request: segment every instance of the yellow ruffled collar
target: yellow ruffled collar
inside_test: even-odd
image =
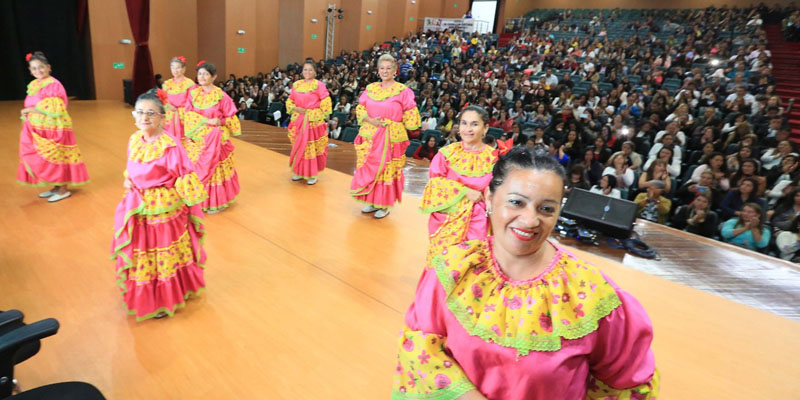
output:
[[[514,281],[505,276],[497,265],[491,249],[492,237],[484,240],[475,240],[448,247],[442,254],[433,258],[433,265],[438,278],[445,291],[447,306],[467,332],[485,340],[502,346],[516,349],[519,356],[525,356],[531,351],[556,351],[561,349],[562,339],[577,339],[593,332],[598,328],[598,322],[621,304],[614,288],[607,282],[598,269],[558,246],[556,254],[547,268],[536,278],[525,281]]]
[[[367,85],[366,90],[368,96],[372,99],[376,101],[382,101],[397,95],[401,93],[406,87],[403,83],[396,82],[388,88],[381,87],[381,82],[377,82]]]
[[[492,172],[494,165],[497,161],[497,156],[491,146],[484,146],[484,149],[478,152],[472,151],[465,149],[462,142],[456,142],[442,148],[439,150],[448,162],[450,168],[459,174],[466,177],[478,177],[483,176]]]
[[[180,94],[184,93],[193,86],[195,85],[194,81],[185,76],[181,82],[175,82],[173,78],[167,80],[163,82],[162,87],[168,94]]]
[[[50,84],[54,82],[54,77],[50,76],[42,80],[36,79],[30,82],[27,87],[27,94],[31,96],[35,95],[39,91]]]
[[[207,94],[200,85],[190,91],[191,100],[194,107],[201,109],[207,109],[217,104],[223,97],[224,92],[218,87],[214,86],[212,90]]]
[[[317,90],[319,81],[315,79],[309,82],[301,79],[293,83],[293,87],[296,92],[303,93],[311,92]]]
[[[131,136],[128,144],[129,154],[129,160],[140,163],[147,163],[163,157],[166,149],[177,145],[175,141],[171,136],[164,132],[155,140],[151,142],[146,142],[144,131],[138,131]]]

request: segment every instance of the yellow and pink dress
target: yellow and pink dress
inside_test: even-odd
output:
[[[419,112],[416,105],[413,91],[399,82],[394,82],[389,88],[381,88],[381,82],[368,85],[360,97],[356,112],[360,127],[359,134],[354,143],[357,156],[357,161],[350,192],[356,201],[379,208],[388,208],[401,201],[404,184],[403,168],[405,163],[405,152],[409,144],[407,130],[417,129],[421,124]],[[362,121],[366,116],[385,119],[388,125],[379,127]]]
[[[183,144],[198,176],[205,186],[209,197],[202,204],[203,211],[219,211],[228,207],[234,202],[240,190],[237,173],[234,166],[233,157],[234,147],[230,136],[241,136],[241,128],[232,99],[215,85],[209,93],[205,93],[202,87],[195,87],[189,91],[189,100],[185,106],[186,110],[184,118],[185,134]],[[207,119],[218,118],[222,123],[218,126],[211,126],[206,124]]]
[[[294,174],[305,179],[312,179],[317,177],[318,173],[324,169],[326,164],[328,147],[327,124],[326,117],[332,113],[332,106],[328,91],[323,82],[316,80],[309,81],[299,80],[294,83],[286,107],[287,112],[291,114],[291,121],[288,127],[288,135],[292,145],[290,156],[290,166]],[[296,112],[295,106],[305,109],[304,113]]]
[[[474,388],[489,399],[518,400],[544,400],[657,399],[660,380],[650,346],[653,338],[652,325],[646,312],[634,297],[620,288],[593,265],[560,247],[546,268],[536,277],[523,281],[511,280],[496,263],[490,238],[470,241],[445,248],[424,271],[417,288],[415,299],[405,315],[405,328],[399,340],[392,399],[456,399]]]
[[[21,117],[23,123],[19,143],[19,162],[17,176],[17,181],[22,184],[36,186],[65,185],[81,185],[89,182],[88,172],[76,142],[71,119],[67,111],[68,99],[63,85],[54,77],[31,81],[27,88],[27,95],[24,101],[24,107],[34,107],[38,112],[33,112]]]
[[[128,312],[140,320],[151,318],[162,312],[172,315],[176,309],[183,306],[187,298],[204,288],[203,267],[207,259],[201,243],[204,235],[203,215],[200,205],[207,196],[204,187],[195,173],[184,149],[177,140],[165,132],[151,142],[146,141],[144,133],[140,131],[131,136],[128,146],[128,156],[125,174],[134,186],[126,191],[116,210],[114,232],[112,244],[112,259],[116,260],[117,283],[122,292]]]
[[[431,162],[429,173],[430,179],[424,191],[420,208],[421,212],[430,214],[428,226],[429,234],[429,255],[439,254],[444,248],[467,240],[482,239],[487,237],[489,226],[485,202],[481,200],[474,202],[466,197],[467,188],[482,192],[488,187],[492,177],[492,170],[497,160],[495,149],[490,146],[485,146],[480,150],[467,150],[461,142],[455,142],[440,149]]]
[[[169,104],[173,106],[175,110],[167,108],[166,111],[164,129],[170,131],[177,139],[182,140],[184,136],[184,125],[185,105],[190,101],[189,90],[197,86],[191,79],[184,77],[180,82],[176,82],[173,77],[162,83],[162,88],[167,94]]]

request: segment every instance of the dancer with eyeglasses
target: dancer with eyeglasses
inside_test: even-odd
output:
[[[205,287],[203,272],[206,256],[202,246],[204,233],[201,204],[208,196],[180,142],[164,130],[166,94],[159,90],[160,99],[152,89],[138,98],[133,113],[138,131],[129,138],[126,170],[124,176],[125,193],[116,210],[111,254],[116,263],[117,283],[121,291],[128,313],[136,316],[137,321],[174,315],[175,311],[185,305],[185,300]]]
[[[38,52],[26,54],[30,73],[37,79],[29,83],[23,109],[21,110],[22,130],[20,135],[19,154],[20,158],[16,180],[23,185],[40,186],[54,186],[49,190],[39,194],[39,198],[47,198],[49,203],[56,202],[69,197],[68,185],[81,185],[89,182],[88,172],[79,149],[76,143],[70,116],[67,111],[68,99],[63,85],[51,75],[51,67],[43,52]]]
[[[241,128],[233,100],[221,89],[213,84],[217,76],[215,64],[201,60],[196,66],[199,87],[190,90],[184,118],[185,136],[183,140],[184,145],[197,174],[205,186],[209,197],[202,204],[203,210],[211,215],[229,207],[235,200],[239,192],[238,176],[233,161],[234,146],[230,136],[241,136]]]

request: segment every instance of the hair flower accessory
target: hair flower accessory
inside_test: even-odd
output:
[[[199,67],[205,64],[207,62],[204,60],[202,60],[198,62],[196,66]]]
[[[32,57],[32,53],[27,53],[25,57],[26,62],[27,61],[30,61]]]
[[[183,63],[187,62],[186,61],[185,57],[181,56],[176,56],[178,57],[174,57],[179,60]]]
[[[156,92],[156,95],[163,104],[167,104],[168,102],[168,97],[167,92],[159,88]]]
[[[513,147],[513,138],[510,138],[504,141],[502,140],[497,140],[496,142],[498,147],[497,148],[494,153],[499,156],[502,156],[508,153]]]

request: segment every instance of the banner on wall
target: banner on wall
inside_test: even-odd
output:
[[[424,30],[443,31],[447,29],[460,31],[462,32],[471,33],[475,31],[475,25],[476,21],[473,19],[440,18],[439,18],[426,17],[424,23]]]

